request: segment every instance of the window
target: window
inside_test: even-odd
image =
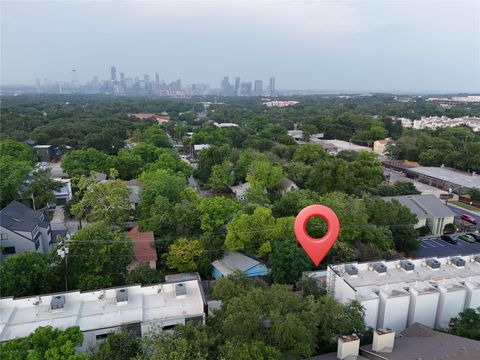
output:
[[[1,233],[0,236],[0,240],[3,241],[8,240],[8,234],[6,233]]]
[[[174,325],[170,325],[162,327],[162,330],[165,331],[169,330],[173,330],[178,324],[172,324]]]
[[[96,339],[97,341],[106,339],[108,337],[109,333],[103,333],[105,334],[100,334],[96,335]]]
[[[194,326],[198,326],[203,324],[203,316],[198,316],[196,317],[187,318],[186,320],[186,323],[190,323]]]
[[[2,250],[2,254],[5,255],[15,254],[16,252],[15,247],[13,246],[9,246],[11,247],[4,247]]]

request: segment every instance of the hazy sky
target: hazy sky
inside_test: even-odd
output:
[[[240,76],[243,80],[266,79],[276,75],[277,88],[286,89],[401,91],[457,91],[480,92],[480,1],[279,1],[275,2],[245,1],[171,1],[2,1],[1,6],[1,84],[33,84],[36,79],[71,80],[71,69],[76,69],[81,82],[90,81],[95,74],[101,79],[109,78],[111,64],[128,76],[159,73],[162,79],[170,81],[182,78],[183,83],[208,83],[217,88],[223,76]]]

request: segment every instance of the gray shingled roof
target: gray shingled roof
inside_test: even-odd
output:
[[[415,215],[416,213],[418,219],[423,219],[433,217],[437,218],[448,217],[452,217],[456,214],[450,209],[440,200],[436,196],[432,194],[427,194],[423,195],[409,195],[401,196],[383,197],[382,199],[386,201],[390,201],[394,199],[398,201],[403,205],[410,209]]]
[[[1,226],[10,230],[14,231],[18,231],[31,232],[37,225],[43,227],[48,227],[48,223],[41,220],[42,218],[43,212],[39,210],[33,210],[29,208],[21,203],[17,201],[13,201],[0,211],[0,216]]]
[[[416,174],[423,175],[442,180],[458,185],[469,188],[477,187],[480,188],[480,175],[472,176],[472,174],[467,173],[443,167],[417,167],[415,168],[410,168],[409,171]]]

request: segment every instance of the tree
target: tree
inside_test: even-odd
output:
[[[400,181],[392,185],[383,185],[379,186],[377,192],[380,197],[392,196],[413,195],[422,193],[418,191],[413,183],[409,182]]]
[[[13,157],[18,161],[24,161],[32,165],[37,161],[37,157],[32,148],[26,144],[21,142],[9,139],[0,141],[0,157],[9,156]]]
[[[480,200],[480,188],[477,188],[475,187],[470,190],[469,194],[472,200]]]
[[[238,214],[227,226],[227,235],[225,245],[230,251],[243,251],[251,255],[257,254],[261,256],[267,255],[271,250],[274,243],[281,239],[294,237],[293,230],[293,226],[294,218],[276,219],[273,217],[270,209],[261,207],[257,207],[254,211],[252,215],[244,214]]]
[[[418,234],[414,227],[418,221],[417,217],[406,207],[402,205],[395,199],[389,202],[386,202],[378,197],[367,201],[366,202],[369,223],[379,226],[384,226],[390,228],[395,245],[396,250],[409,253],[417,249],[419,245],[418,242]]]
[[[157,284],[163,282],[165,279],[164,275],[158,270],[152,269],[148,263],[141,263],[130,272],[126,275],[126,284],[140,284],[144,285]]]
[[[204,256],[205,252],[199,240],[190,240],[183,238],[181,238],[176,240],[171,246],[167,258],[167,264],[170,269],[175,269],[181,272],[189,272],[193,271],[197,269],[200,258]]]
[[[320,286],[317,280],[312,277],[306,275],[302,275],[302,277],[297,281],[296,286],[298,289],[302,291],[302,297],[313,296],[316,300],[323,296],[327,294],[326,289]]]
[[[83,334],[78,326],[70,327],[64,330],[57,329],[50,326],[36,328],[35,331],[25,338],[15,339],[0,343],[0,352],[2,355],[2,359],[9,360],[23,359],[54,360],[85,360],[88,358],[86,354],[81,354],[77,353],[75,348],[83,344]]]
[[[46,256],[42,254],[33,252],[29,252],[6,258],[0,265],[0,279],[1,277],[0,287],[2,296],[13,296],[18,297],[25,296],[29,296],[48,293],[62,289],[62,280],[58,277],[54,267],[52,267],[50,262]]]
[[[121,285],[125,284],[125,278],[127,274],[127,267],[134,258],[133,243],[125,234],[117,231],[112,231],[109,226],[102,223],[94,223],[76,232],[68,241],[69,252],[68,257],[68,278],[69,288],[85,290],[90,290]]]
[[[197,209],[200,214],[201,229],[206,232],[213,232],[219,229],[221,226],[226,225],[236,212],[239,204],[236,201],[229,198],[217,196],[212,198],[205,198],[198,204]]]
[[[109,333],[105,341],[99,344],[93,351],[93,353],[90,358],[92,360],[108,360],[112,359],[119,360],[129,360],[134,358],[142,353],[141,344],[141,339],[131,332],[125,329],[121,330],[123,331]]]
[[[207,149],[203,149],[199,154],[199,159],[198,168],[194,171],[194,176],[205,183],[207,182],[210,177],[213,166],[219,164],[223,163],[225,160],[229,160],[232,150],[229,145],[225,144],[220,146],[211,146]]]
[[[297,244],[295,240],[287,240],[279,241],[273,244],[272,252],[269,257],[268,267],[271,269],[271,277],[274,282],[286,284],[295,284],[302,276],[303,272],[312,270],[315,267],[302,248]]]
[[[298,147],[295,152],[293,156],[293,161],[302,163],[308,165],[312,165],[319,160],[327,159],[329,156],[322,146],[317,144],[305,144]]]
[[[162,150],[154,145],[142,142],[140,142],[135,145],[131,151],[132,154],[141,158],[143,164],[146,164],[155,162],[158,158],[162,152]]]
[[[231,164],[227,161],[223,161],[221,164],[213,165],[209,180],[210,184],[216,189],[224,189],[233,184],[234,177],[231,173]]]
[[[192,174],[192,169],[189,164],[181,160],[179,156],[170,149],[159,149],[158,158],[152,163],[146,165],[146,170],[150,172],[161,169],[168,170],[174,173],[183,173],[187,177]]]
[[[0,158],[0,173],[2,178],[0,182],[0,204],[2,207],[6,205],[17,198],[22,185],[26,179],[27,176],[32,168],[32,166],[30,162],[22,160],[18,160],[14,157],[9,155],[2,155]]]
[[[468,308],[460,312],[458,316],[451,319],[449,326],[449,332],[455,335],[475,340],[480,340],[480,309],[474,309]]]
[[[226,277],[222,277],[216,281],[212,293],[212,298],[219,300],[226,301],[238,296],[239,296],[256,287],[264,289],[268,286],[261,280],[255,278],[251,278],[247,277],[244,273],[239,270],[235,270],[232,274]]]
[[[269,190],[277,188],[280,184],[283,177],[283,171],[281,167],[266,160],[254,160],[251,164],[248,170],[247,176],[247,180],[251,183],[258,183],[262,187]]]
[[[264,342],[256,340],[258,341],[244,342],[240,342],[228,341],[220,348],[221,357],[224,359],[251,360],[249,359],[264,360],[278,360],[283,359],[281,352],[274,347],[266,345]]]
[[[32,199],[34,203],[34,208],[39,209],[44,207],[48,205],[47,204],[55,202],[55,197],[52,191],[58,191],[62,188],[63,184],[60,182],[52,179],[51,175],[50,170],[44,169],[38,169],[31,174],[31,178],[28,183],[28,189],[25,194]]]
[[[201,329],[195,328],[191,325],[183,326],[179,325],[171,332],[163,331],[155,332],[151,334],[143,339],[144,347],[144,352],[143,356],[139,357],[139,360],[155,359],[156,360],[206,360],[209,358],[208,353],[209,341],[207,333]]]
[[[107,181],[98,183],[91,186],[85,193],[82,200],[73,206],[71,210],[74,215],[81,220],[86,214],[86,219],[90,222],[103,221],[109,225],[116,226],[121,228],[125,226],[125,223],[128,219],[131,206],[129,196],[131,191],[122,180],[109,180]]]
[[[113,159],[103,152],[93,148],[88,148],[81,150],[72,150],[62,156],[62,167],[70,177],[78,177],[81,175],[89,175],[91,171],[106,172],[111,168],[111,159]]]

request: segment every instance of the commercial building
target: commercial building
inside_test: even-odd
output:
[[[376,329],[392,329],[398,334],[412,324],[419,323],[432,328],[447,328],[451,318],[466,308],[476,308],[480,306],[480,254],[438,258],[430,258],[410,260],[380,261],[368,263],[354,263],[335,265],[330,265],[327,269],[327,289],[334,298],[342,303],[347,303],[353,300],[358,300],[365,309],[365,321],[367,326]]]
[[[212,274],[215,279],[230,275],[235,271],[241,271],[247,276],[251,277],[256,276],[264,276],[269,274],[270,270],[261,262],[248,256],[242,254],[237,252],[229,252],[222,258],[213,262],[212,264],[213,268]]]
[[[34,252],[47,253],[50,247],[50,243],[52,239],[51,234],[51,229],[47,214],[44,210],[33,210],[18,201],[13,201],[0,211],[0,227],[1,247],[2,251],[1,258],[26,252]]]
[[[418,222],[415,227],[416,228],[427,226],[433,235],[442,235],[446,224],[452,224],[454,221],[455,213],[433,194],[424,194],[420,195],[409,195],[401,196],[383,197],[382,200],[389,201],[395,200],[404,206],[410,209],[411,212],[417,216]]]
[[[405,172],[408,177],[413,178],[418,181],[441,189],[455,193],[460,195],[468,193],[473,188],[480,188],[480,177],[475,172],[467,173],[444,167],[415,167],[405,170]]]
[[[80,351],[86,351],[104,339],[109,333],[126,328],[138,336],[143,335],[152,329],[168,330],[179,324],[193,323],[195,325],[203,323],[208,309],[198,279],[191,278],[190,280],[146,286],[137,285],[83,292],[77,291],[20,298],[0,298],[0,340],[4,341],[27,336],[41,326],[51,326],[61,329],[73,326],[79,326],[84,335],[84,341]]]
[[[319,144],[328,152],[333,155],[337,154],[341,151],[347,150],[356,152],[363,151],[372,152],[372,149],[369,147],[357,145],[350,142],[335,139],[327,140],[322,140],[318,139],[318,140],[312,142]]]

